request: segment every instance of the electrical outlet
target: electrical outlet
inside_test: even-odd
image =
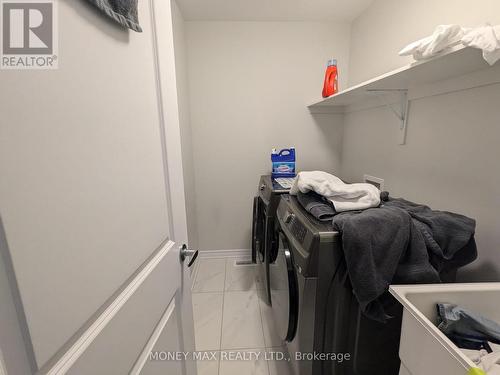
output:
[[[365,174],[364,177],[364,182],[367,183],[374,185],[376,187],[381,191],[385,190],[384,189],[384,179]]]

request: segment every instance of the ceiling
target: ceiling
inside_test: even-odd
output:
[[[185,19],[196,21],[206,20],[211,21],[328,21],[352,21],[371,4],[373,0],[176,0]]]

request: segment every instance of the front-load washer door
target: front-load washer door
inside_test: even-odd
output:
[[[266,227],[266,206],[262,201],[260,197],[255,197],[253,203],[252,233],[252,259],[253,263],[263,263],[265,255]]]
[[[252,250],[252,263],[256,263],[258,247],[257,227],[258,219],[258,197],[254,197],[253,204],[253,208],[252,213],[253,211],[252,220],[252,242],[251,246]]]
[[[297,277],[294,265],[292,252],[289,247],[288,241],[284,233],[279,231],[279,246],[275,262],[271,264],[269,268],[270,274],[271,296],[273,319],[277,329],[277,333],[282,340],[289,342],[293,340],[296,334],[298,322],[299,306],[299,294]]]

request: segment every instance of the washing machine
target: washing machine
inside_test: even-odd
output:
[[[328,292],[328,288],[320,288],[318,275],[320,258],[322,253],[327,252],[333,256],[330,266],[336,269],[343,260],[340,248],[340,235],[332,229],[331,223],[320,222],[306,212],[294,196],[287,196],[281,197],[277,212],[277,217],[275,231],[278,242],[276,260],[270,267],[270,289],[272,304],[272,315],[277,332],[285,345],[291,357],[291,365],[294,375],[303,375],[320,374],[317,361],[309,360],[296,360],[296,354],[301,353],[323,352],[323,334],[322,325],[324,318],[324,306]]]
[[[388,312],[394,317],[386,324],[378,323],[367,318],[362,314],[351,287],[342,250],[340,234],[333,230],[332,224],[319,221],[305,211],[295,197],[283,196],[278,207],[276,231],[278,238],[278,249],[275,262],[270,268],[270,280],[273,318],[291,358],[291,365],[294,375],[397,375],[399,371],[399,341],[402,310],[395,302]],[[327,355],[326,360],[312,357],[315,353]]]
[[[402,314],[402,307],[388,292],[384,299],[384,308],[391,318],[385,323],[375,322],[364,315],[353,292],[343,253],[340,233],[334,231],[331,223],[320,222],[304,210],[295,197],[289,195],[281,197],[276,216],[276,234],[278,241],[276,261],[269,268],[273,319],[283,343],[288,350],[294,375],[399,375],[399,348]],[[454,282],[456,278],[456,270],[441,274],[441,279],[447,282]],[[309,359],[314,353],[326,355],[328,359]]]
[[[269,175],[265,175],[260,177],[258,188],[258,195],[254,198],[253,207],[252,242],[252,262],[258,264],[259,275],[264,284],[265,295],[263,300],[271,305],[270,294],[269,271],[269,264],[275,261],[277,250],[277,242],[274,231],[275,225],[276,212],[280,199],[282,195],[288,194],[289,188],[281,185]]]

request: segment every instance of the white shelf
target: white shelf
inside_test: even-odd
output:
[[[337,107],[341,109],[345,107],[362,101],[369,97],[370,91],[385,90],[407,90],[418,85],[440,81],[448,79],[488,68],[489,66],[484,60],[482,56],[482,51],[474,48],[459,46],[451,50],[428,60],[418,61],[359,84],[320,101],[314,103],[308,106],[309,109],[315,110],[327,107]]]

